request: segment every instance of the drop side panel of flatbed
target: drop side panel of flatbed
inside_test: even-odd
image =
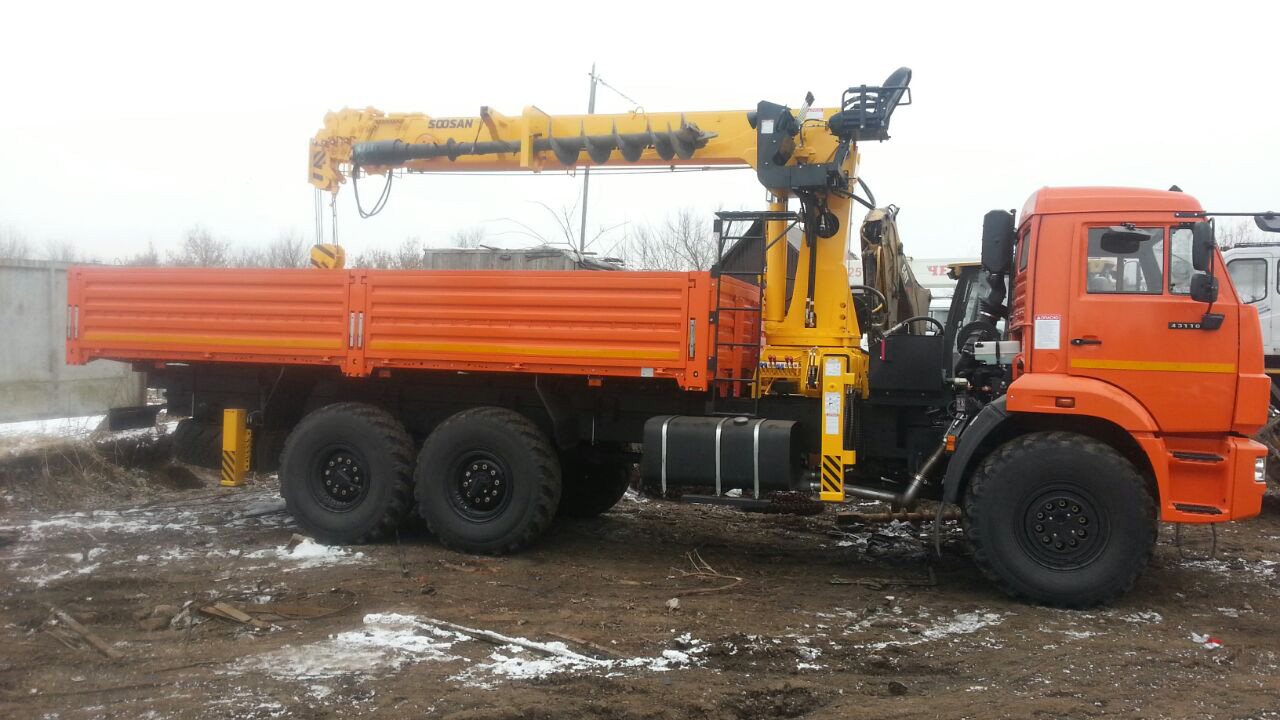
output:
[[[353,376],[400,368],[666,378],[691,391],[707,388],[707,360],[712,334],[707,322],[716,285],[707,273],[661,272],[312,270],[77,267],[72,270],[68,293],[68,362],[80,364],[98,358],[138,362],[179,362],[202,361],[332,365]]]

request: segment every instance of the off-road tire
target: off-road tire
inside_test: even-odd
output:
[[[221,426],[218,424],[199,421],[193,418],[187,418],[180,421],[172,434],[175,459],[184,463],[210,469],[221,469]]]
[[[560,501],[562,488],[561,470],[557,455],[545,434],[526,417],[506,408],[481,407],[461,411],[435,427],[421,449],[414,474],[417,505],[431,532],[448,548],[472,553],[504,554],[518,551],[533,543],[550,525]],[[486,466],[484,493],[494,493],[492,501],[477,501],[466,493],[478,491],[463,485],[472,466]],[[491,484],[495,478],[502,484],[496,487]]]
[[[631,465],[624,457],[586,457],[583,452],[569,451],[560,456],[563,479],[563,490],[558,510],[558,516],[574,519],[587,519],[595,517],[611,509],[621,500],[629,486]]]
[[[999,447],[982,461],[971,479],[964,500],[964,526],[975,563],[988,578],[1012,597],[1059,607],[1082,608],[1108,603],[1130,590],[1152,556],[1158,529],[1155,501],[1146,484],[1133,465],[1111,446],[1087,436],[1064,432],[1039,432],[1018,437]]]
[[[280,482],[287,509],[299,526],[318,541],[330,544],[357,544],[383,539],[395,531],[406,518],[412,507],[412,468],[413,442],[401,424],[385,410],[362,403],[344,402],[325,406],[305,416],[293,430],[286,441],[280,458]],[[336,498],[326,489],[324,471],[332,458],[353,460],[360,469],[356,476],[359,491],[349,498]]]

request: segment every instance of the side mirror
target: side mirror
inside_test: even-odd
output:
[[[981,251],[982,266],[991,274],[1004,274],[1009,271],[1012,261],[1013,246],[1015,238],[1014,218],[1012,213],[1002,210],[993,210],[984,215]]]
[[[1192,264],[1194,269],[1201,272],[1207,272],[1211,269],[1214,250],[1215,246],[1214,229],[1210,221],[1191,223],[1192,237]]]
[[[1219,287],[1217,278],[1204,272],[1200,272],[1192,276],[1190,284],[1189,293],[1191,298],[1196,301],[1211,304],[1215,302],[1218,298]]]
[[[1280,233],[1280,213],[1273,213],[1269,212],[1260,214],[1254,216],[1255,222],[1258,228],[1265,232]]]
[[[1136,253],[1140,248],[1142,242],[1151,240],[1152,236],[1145,232],[1122,226],[1111,226],[1100,238],[1100,248],[1109,254],[1124,255]]]

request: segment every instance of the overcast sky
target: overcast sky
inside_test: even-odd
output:
[[[1280,3],[854,3],[524,3],[508,6],[492,1],[471,3],[317,2],[9,3],[0,32],[0,138],[0,227],[23,233],[37,246],[68,239],[103,260],[174,242],[194,223],[238,244],[261,243],[289,230],[313,237],[313,194],[305,173],[307,143],[329,109],[365,106],[443,116],[474,115],[482,104],[512,115],[531,103],[552,114],[585,112],[589,68],[651,111],[749,109],[762,98],[797,106],[811,90],[819,107],[834,104],[847,85],[879,83],[899,65],[914,69],[914,103],[895,114],[890,142],[864,146],[861,172],[880,202],[899,205],[904,241],[915,257],[974,255],[984,211],[1018,207],[1042,185],[1105,184],[1166,188],[1175,182],[1211,209],[1280,209]],[[573,205],[581,179],[549,173],[517,177],[416,176],[397,183],[386,211],[371,220],[358,219],[348,185],[340,195],[339,240],[352,252],[418,235],[425,244],[445,244],[456,230],[481,225],[494,245],[525,245],[510,217],[553,235],[553,221],[537,203]],[[682,206],[704,211],[758,207],[765,195],[750,171],[592,178],[589,227],[655,222]],[[631,103],[602,88],[597,112],[629,111]]]

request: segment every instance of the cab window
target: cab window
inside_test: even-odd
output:
[[[1026,229],[1022,234],[1018,247],[1018,272],[1026,271],[1030,250],[1030,230]]]
[[[1170,236],[1169,281],[1169,291],[1174,294],[1189,294],[1190,278],[1195,273],[1191,261],[1191,250],[1192,232],[1190,228],[1179,227],[1174,228]]]
[[[1101,239],[1108,227],[1095,227],[1088,230],[1088,258],[1086,270],[1086,287],[1088,293],[1131,294],[1162,294],[1164,284],[1164,228],[1136,228],[1151,237],[1150,241],[1142,242],[1133,253],[1115,253],[1102,248]]]
[[[1257,302],[1265,298],[1267,294],[1267,261],[1260,258],[1242,258],[1231,260],[1226,266],[1242,302],[1248,304]]]

